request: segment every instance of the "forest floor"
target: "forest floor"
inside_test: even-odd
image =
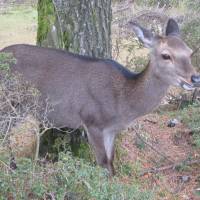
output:
[[[122,149],[126,152],[123,157],[123,162],[127,162],[133,166],[136,171],[130,172],[129,176],[122,179],[125,181],[130,181],[130,176],[138,176],[139,181],[145,183],[148,188],[155,189],[157,195],[157,199],[168,200],[196,200],[200,199],[199,193],[200,185],[200,169],[199,165],[185,165],[183,161],[190,160],[199,160],[200,153],[198,149],[194,148],[192,140],[192,134],[189,128],[180,121],[175,127],[167,127],[168,123],[172,117],[170,113],[161,113],[163,114],[153,113],[155,114],[150,114],[139,119],[136,123],[140,127],[135,130],[130,128],[122,138]],[[174,166],[179,162],[183,163],[182,165]],[[156,172],[156,168],[161,171]],[[139,137],[135,135],[139,133]],[[154,169],[152,173],[150,169]],[[165,167],[170,168],[165,170]],[[144,172],[148,171],[148,173]]]
[[[157,200],[199,200],[200,196],[196,193],[200,193],[200,167],[197,165],[184,165],[173,167],[174,164],[185,160],[198,159],[199,155],[199,150],[195,148],[192,143],[192,137],[190,129],[180,121],[175,127],[168,127],[167,124],[172,117],[171,113],[167,112],[163,112],[159,113],[154,113],[143,117],[138,120],[139,127],[136,128],[137,130],[130,128],[127,133],[122,135],[121,147],[124,153],[123,157],[120,161],[124,167],[123,170],[125,175],[120,179],[124,182],[129,182],[135,176],[142,186],[155,190],[157,196]],[[21,43],[36,44],[37,20],[37,13],[35,8],[20,9],[22,8],[8,11],[0,14],[0,49],[8,45]],[[165,166],[173,166],[166,170],[162,170],[156,173],[156,170],[152,173],[143,173],[144,171],[153,167],[160,169]],[[142,141],[136,134],[136,132],[142,136]],[[174,110],[173,116],[176,112]],[[129,163],[131,167],[129,169]]]

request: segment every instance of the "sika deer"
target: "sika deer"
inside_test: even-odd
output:
[[[33,83],[40,91],[44,100],[48,97],[54,109],[48,116],[49,120],[57,127],[65,127],[76,128],[82,125],[86,128],[90,144],[93,146],[98,164],[108,169],[112,176],[114,173],[113,163],[114,155],[114,141],[117,134],[129,125],[135,119],[152,111],[160,102],[170,85],[174,85],[191,91],[195,86],[195,83],[200,83],[200,76],[195,75],[195,71],[191,63],[190,57],[192,50],[181,40],[177,23],[172,18],[168,22],[165,36],[155,36],[149,31],[130,21],[130,25],[142,43],[147,47],[151,49],[150,60],[146,68],[140,73],[136,74],[131,72],[116,62],[112,60],[97,59],[65,52],[66,51],[38,47],[29,45],[15,45],[7,47],[1,51],[6,52],[12,52],[14,56],[17,60],[17,64],[13,65],[12,70],[22,73],[26,79]]]

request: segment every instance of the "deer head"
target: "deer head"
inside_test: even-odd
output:
[[[181,87],[187,90],[191,90],[195,88],[200,82],[200,76],[196,74],[196,72],[191,62],[191,56],[193,51],[184,43],[180,36],[180,31],[178,25],[174,19],[169,19],[167,24],[165,36],[157,36],[159,35],[154,36],[151,31],[148,30],[133,22],[130,22],[132,28],[139,39],[144,45],[146,47],[151,49],[150,59],[151,61],[150,66],[151,66],[155,76],[160,79],[166,82],[167,84],[176,86]]]

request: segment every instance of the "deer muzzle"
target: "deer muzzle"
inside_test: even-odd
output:
[[[200,87],[200,75],[192,75],[191,78],[191,82],[193,83],[194,87]]]

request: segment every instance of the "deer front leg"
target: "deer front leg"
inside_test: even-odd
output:
[[[108,170],[110,175],[113,176],[114,174],[113,160],[114,158],[114,137],[110,137],[105,134],[102,133],[98,128],[94,127],[91,127],[87,128],[89,142],[92,146],[94,150],[96,158],[97,164],[107,169]]]
[[[112,177],[115,173],[113,164],[114,156],[114,147],[115,135],[111,132],[105,131],[103,135],[104,137],[103,136],[104,140],[104,145],[106,153],[107,159],[107,167]]]

